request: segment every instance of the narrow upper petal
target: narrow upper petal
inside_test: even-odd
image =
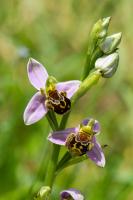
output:
[[[40,88],[44,88],[46,83],[47,77],[48,79],[48,74],[46,70],[41,63],[40,63],[34,59],[32,58],[30,58],[28,63],[27,66],[28,76],[31,83],[35,88],[39,90]]]
[[[65,190],[60,193],[61,200],[67,200],[68,199],[69,200],[71,198],[74,200],[84,200],[84,197],[79,190],[78,190],[71,188],[72,189]]]
[[[100,124],[96,119],[95,122],[93,126],[93,130],[97,135],[100,131]],[[86,118],[88,119],[84,119],[82,122],[82,124],[86,126],[91,119],[92,118]]]
[[[76,127],[74,128],[70,128],[60,131],[56,131],[50,134],[49,133],[48,140],[51,141],[53,143],[60,145],[65,145],[66,140],[67,136],[71,133],[75,133],[78,132],[79,128],[80,127]]]
[[[94,148],[93,146],[92,150],[88,151],[87,154],[90,159],[95,162],[98,166],[103,167],[105,166],[105,157],[101,147],[99,143],[97,142],[95,136],[93,140],[94,144]]]
[[[24,112],[24,117],[23,115],[24,121],[24,122],[27,126],[28,125],[32,124],[40,120],[47,112],[47,108],[45,106],[45,96],[41,96],[43,95],[39,92],[37,92],[31,99],[28,104]]]
[[[59,91],[65,91],[67,93],[67,97],[70,99],[73,95],[78,89],[81,83],[81,82],[77,80],[72,80],[74,81],[69,81],[57,83],[56,85],[56,89]]]

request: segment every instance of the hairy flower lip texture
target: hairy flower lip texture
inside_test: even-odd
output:
[[[84,200],[84,196],[82,195],[80,191],[73,188],[69,188],[71,189],[64,190],[61,192],[60,193],[61,200],[68,200],[66,199],[70,200],[68,199],[77,200]]]
[[[105,159],[104,154],[102,150],[101,145],[97,142],[96,137],[97,134],[100,133],[100,125],[98,121],[96,119],[95,122],[93,126],[93,131],[94,135],[92,135],[90,142],[90,144],[93,144],[92,148],[86,150],[86,145],[85,141],[81,140],[85,138],[81,138],[80,145],[79,149],[75,149],[80,151],[82,149],[80,149],[81,147],[84,151],[84,144],[85,146],[85,152],[83,152],[84,154],[86,153],[89,158],[97,165],[101,167],[104,167],[105,165]],[[71,134],[75,135],[75,139],[84,125],[85,129],[87,125],[90,122],[91,118],[83,120],[81,124],[76,127],[72,128],[70,128],[60,131],[56,131],[49,134],[48,139],[50,141],[53,143],[60,145],[63,145],[68,147],[67,144],[68,139],[71,135]],[[75,147],[75,142],[74,145]],[[81,155],[83,155],[82,153]]]
[[[27,71],[29,80],[32,85],[38,90],[36,94],[34,95],[33,96],[29,102],[24,112],[23,119],[24,117],[24,122],[26,125],[30,125],[38,121],[43,117],[45,116],[49,109],[46,105],[46,83],[49,76],[47,72],[47,71],[43,65],[34,59],[32,58],[30,58],[27,65]],[[60,96],[64,98],[69,100],[77,90],[79,87],[81,82],[78,80],[73,80],[71,81],[61,82],[57,82],[55,85],[56,92],[60,94]],[[61,96],[62,92],[64,92],[63,95],[65,96]]]

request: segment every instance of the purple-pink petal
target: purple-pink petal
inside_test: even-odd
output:
[[[105,157],[101,147],[99,143],[97,142],[95,136],[92,142],[94,142],[94,148],[93,146],[92,150],[88,151],[87,154],[90,159],[95,162],[98,166],[103,167],[105,166]]]
[[[23,115],[24,121],[24,122],[26,125],[30,125],[40,120],[47,112],[47,108],[45,106],[45,96],[41,96],[43,95],[39,92],[37,92],[31,99],[28,104],[24,112],[24,117]]]
[[[77,80],[72,80],[74,81],[69,81],[57,83],[56,85],[56,89],[60,92],[61,91],[65,91],[67,93],[67,97],[70,99],[73,95],[78,89],[81,83],[81,82]]]
[[[40,63],[34,59],[32,58],[30,58],[28,63],[27,66],[27,70],[29,79],[32,85],[38,90],[41,88],[45,88],[46,81],[48,77],[48,74],[46,70],[41,63]]]
[[[72,189],[65,190],[60,193],[61,200],[67,200],[68,199],[69,200],[71,198],[74,200],[84,200],[84,197],[79,190],[78,190],[71,188]]]
[[[100,131],[100,125],[98,121],[96,119],[95,122],[93,126],[93,130],[95,133],[99,133]],[[89,119],[84,119],[82,122],[82,124],[86,126],[91,119],[92,118],[87,118]]]
[[[56,131],[52,133],[49,134],[48,139],[50,141],[53,143],[60,145],[65,145],[66,140],[67,136],[71,133],[77,133],[79,129],[79,127],[74,127],[76,128],[70,128],[60,131]]]
[[[96,119],[93,127],[93,130],[95,133],[99,133],[100,131],[100,125],[98,121]]]

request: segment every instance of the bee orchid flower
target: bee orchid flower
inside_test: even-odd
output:
[[[66,146],[68,150],[71,154],[73,156],[81,156],[85,154],[100,167],[104,167],[105,165],[105,159],[104,154],[100,145],[97,141],[96,138],[96,136],[99,132],[100,134],[100,125],[98,121],[91,118],[89,119],[87,119],[83,120],[81,124],[76,127],[72,128],[69,128],[65,130],[60,131],[56,131],[52,133],[49,134],[48,139],[50,141],[53,143]]]
[[[84,198],[82,194],[80,193],[81,192],[75,189],[71,188],[66,190],[65,190],[60,193],[61,200],[84,200]]]
[[[70,100],[73,95],[77,90],[78,89],[81,82],[77,80],[68,81],[64,82],[57,82],[55,78],[51,76],[48,75],[47,71],[43,65],[34,59],[30,58],[27,67],[28,77],[31,84],[38,90],[36,94],[32,97],[27,106],[24,112],[23,119],[24,117],[24,122],[27,126],[28,125],[32,124],[38,121],[43,117],[45,116],[49,109],[50,109],[57,113],[58,114],[63,114],[70,110],[71,106],[71,102]]]

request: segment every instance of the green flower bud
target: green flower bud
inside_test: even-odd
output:
[[[107,18],[103,18],[102,21],[102,25],[104,28],[108,28],[111,18],[112,17],[105,17]]]
[[[49,198],[49,197],[51,190],[49,186],[42,186],[37,194],[34,198],[34,200],[45,200],[43,199],[48,200]]]
[[[95,44],[95,41],[96,43],[98,39],[102,39],[106,37],[108,29],[108,28],[110,21],[111,17],[106,17],[108,18],[104,18],[97,21],[94,25],[90,34],[90,39],[93,41],[91,42]]]
[[[106,54],[109,54],[116,50],[117,46],[119,45],[121,41],[122,33],[117,33],[112,35],[111,35],[105,38],[105,40],[101,42],[101,44],[99,46],[102,51]]]
[[[101,74],[102,72],[102,77],[107,78],[109,78],[113,76],[117,69],[119,61],[119,56],[117,52],[111,54],[110,55],[104,56],[96,60],[95,67],[95,69],[100,70]]]
[[[101,20],[101,31],[99,33],[99,38],[101,38],[101,39],[105,37],[106,37],[108,29],[109,24],[111,19],[111,17],[107,17],[102,19]]]

